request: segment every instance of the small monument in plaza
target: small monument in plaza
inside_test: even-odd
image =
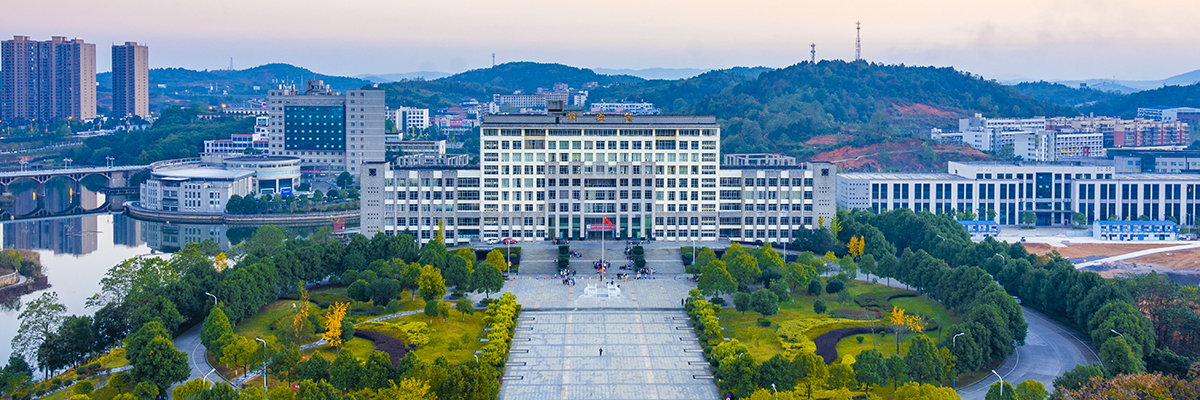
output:
[[[602,288],[592,284],[585,288],[584,294],[579,297],[583,298],[621,298],[621,289],[615,285],[609,285],[607,284]]]

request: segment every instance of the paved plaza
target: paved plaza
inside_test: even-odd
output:
[[[668,311],[583,309],[577,310],[526,311],[520,316],[499,396],[500,400],[553,399],[717,399],[719,395],[696,338],[682,309]]]
[[[603,257],[614,265],[602,281],[592,267],[592,262],[601,258],[601,242],[586,241],[569,244],[581,257],[572,259],[571,266],[577,272],[574,285],[564,285],[561,279],[555,278],[557,247],[548,243],[523,243],[521,272],[505,283],[503,291],[514,294],[523,308],[517,327],[499,396],[500,400],[553,399],[718,399],[719,395],[709,369],[681,302],[695,285],[691,275],[685,275],[677,244],[653,243],[646,245],[647,265],[656,271],[652,279],[613,280],[619,270],[617,266],[626,264],[623,241],[604,242]]]

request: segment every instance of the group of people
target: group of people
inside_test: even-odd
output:
[[[575,281],[574,276],[576,271],[572,270],[562,270],[555,276],[560,278],[563,285],[571,286],[575,286]]]

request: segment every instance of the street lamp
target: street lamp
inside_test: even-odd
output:
[[[1110,329],[1110,331],[1114,333],[1119,335],[1120,336],[1124,339],[1125,339],[1124,335],[1114,329]]]
[[[113,167],[115,158],[111,156],[106,156],[105,158],[107,162],[107,166],[110,168],[112,168]]]
[[[965,331],[957,334],[952,337],[952,347],[956,348],[956,339],[957,337],[965,335]],[[955,374],[953,381],[953,388],[957,389],[956,388],[957,378],[957,374]]]
[[[262,360],[263,367],[263,371],[262,375],[263,377],[264,393],[268,392],[267,391],[267,381],[266,358],[266,353],[267,343],[263,339],[256,337],[255,340],[261,342],[263,345],[263,362]]]
[[[1000,398],[1003,398],[1003,387],[1004,383],[1003,379],[995,370],[991,370],[991,372],[997,376],[1000,380]]]
[[[214,300],[214,308],[219,302],[216,296],[208,292],[205,292],[204,294],[213,298]]]
[[[63,159],[65,166],[69,168],[71,164],[73,161],[73,159],[69,158],[65,158]]]
[[[202,379],[207,382],[208,382],[207,378],[211,373],[215,372],[215,368],[213,368],[210,372],[205,374]]]

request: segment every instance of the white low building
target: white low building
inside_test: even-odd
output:
[[[1130,241],[1172,241],[1176,240],[1179,225],[1170,221],[1095,221],[1092,228],[1094,238],[1107,240]]]

